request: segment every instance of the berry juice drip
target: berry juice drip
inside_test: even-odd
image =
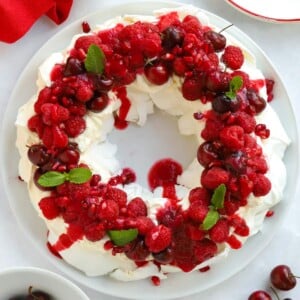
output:
[[[126,87],[122,86],[124,87],[121,87],[116,90],[117,96],[121,101],[121,105],[119,110],[119,114],[117,115],[115,115],[115,120],[114,124],[116,128],[121,130],[126,128],[128,126],[128,122],[126,120],[127,115],[131,106],[131,103],[127,96],[127,94]]]

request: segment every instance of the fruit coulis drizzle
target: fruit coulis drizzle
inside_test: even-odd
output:
[[[163,186],[163,196],[169,199],[157,213],[157,225],[149,218],[146,206],[142,198],[127,199],[127,194],[116,186],[129,184],[137,180],[134,171],[127,169],[110,179],[108,183],[102,182],[100,174],[94,174],[88,182],[81,184],[67,182],[50,189],[50,195],[38,202],[44,217],[50,220],[60,217],[68,224],[67,232],[61,235],[56,243],[48,246],[56,255],[84,237],[92,242],[102,240],[108,230],[137,228],[139,236],[125,246],[117,246],[110,242],[104,247],[114,255],[122,253],[142,267],[151,253],[156,265],[171,264],[187,272],[218,253],[218,245],[226,243],[235,250],[242,246],[238,236],[249,236],[249,229],[245,221],[236,214],[239,208],[247,205],[247,198],[252,193],[258,197],[266,195],[271,190],[271,183],[265,175],[268,168],[262,149],[256,141],[255,136],[266,140],[271,132],[264,124],[256,124],[255,116],[263,111],[268,101],[272,100],[273,80],[253,80],[244,72],[240,70],[244,61],[243,53],[239,47],[228,45],[225,36],[200,23],[194,16],[186,16],[181,22],[176,11],[160,17],[157,24],[139,22],[126,26],[119,24],[110,29],[88,34],[77,39],[65,63],[56,65],[51,73],[52,85],[40,91],[34,106],[35,114],[28,120],[28,128],[39,136],[41,143],[30,147],[28,153],[29,160],[36,166],[35,183],[43,173],[51,170],[67,172],[76,167],[90,168],[80,163],[80,153],[77,145],[69,141],[84,132],[86,125],[84,117],[89,110],[96,113],[104,110],[110,102],[108,92],[114,90],[121,102],[120,110],[115,114],[115,128],[124,129],[129,125],[126,119],[132,102],[127,98],[126,86],[134,81],[137,75],[144,73],[146,80],[155,85],[162,85],[174,74],[182,79],[182,94],[186,101],[212,102],[212,110],[194,113],[194,118],[200,122],[206,122],[200,136],[204,139],[197,152],[197,160],[204,168],[198,187],[191,190],[188,196],[189,206],[185,211],[178,203],[175,187],[177,176],[182,173],[182,167],[172,159],[166,159],[156,162],[148,173],[150,190]],[[219,219],[212,228],[204,230],[202,224],[211,206],[212,193],[222,184],[227,187],[223,207],[218,208]],[[86,71],[84,63],[90,44],[96,45],[103,50],[106,59],[104,73],[97,74]],[[225,93],[229,91],[231,81],[236,75],[242,79],[242,85],[232,100]],[[259,90],[266,85],[267,101],[259,95]],[[151,278],[155,285],[160,282],[155,278]]]

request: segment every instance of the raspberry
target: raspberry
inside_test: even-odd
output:
[[[94,93],[92,89],[89,85],[85,84],[81,84],[79,88],[77,89],[76,94],[76,99],[81,102],[85,102],[84,103],[88,101],[92,98]]]
[[[199,227],[191,224],[187,224],[186,229],[185,227],[187,237],[193,241],[199,241],[203,239],[205,235],[204,231],[200,230]]]
[[[253,182],[250,180],[249,179],[247,175],[242,175],[241,177],[240,175],[239,182],[240,192],[241,196],[246,198],[247,197],[249,196],[253,189]]]
[[[179,23],[179,17],[177,12],[170,12],[170,13],[160,16],[159,21],[157,25],[160,31],[162,31],[166,29],[166,28]]]
[[[204,80],[203,80],[200,78],[185,78],[185,79],[182,85],[182,93],[183,97],[187,100],[192,101],[199,99],[202,95],[203,94],[202,91],[204,87]]]
[[[241,236],[245,236],[244,237],[248,236],[250,232],[249,228],[246,223],[244,219],[243,219],[237,215],[235,215],[230,218],[230,224],[234,229],[234,233],[235,233]]]
[[[244,112],[240,111],[235,113],[234,114],[234,124],[237,125],[241,126],[244,130],[244,132],[249,134],[250,133],[254,132],[256,124],[254,117]]]
[[[91,44],[95,44],[96,45],[101,46],[101,40],[98,36],[94,35],[89,35],[85,36],[82,36],[80,37],[76,40],[74,48],[77,49],[83,49],[85,53],[88,49]]]
[[[235,70],[240,69],[244,62],[244,56],[242,50],[238,47],[230,45],[226,47],[223,54],[221,58],[225,65],[233,70]]]
[[[248,159],[247,164],[251,169],[252,170],[256,172],[263,173],[263,174],[267,172],[268,170],[268,166],[266,160],[262,157],[252,157],[254,158],[249,159],[251,158]]]
[[[136,197],[129,202],[127,206],[127,215],[130,217],[147,216],[147,207],[145,203],[140,197]]]
[[[56,205],[60,208],[66,208],[71,202],[70,198],[65,196],[61,196],[63,197],[56,197],[55,200]]]
[[[41,137],[42,139],[44,129],[44,125],[45,126],[42,120],[41,116],[37,115],[33,115],[28,121],[28,123],[27,125],[30,130],[37,133],[40,139]]]
[[[52,143],[54,147],[59,148],[65,148],[68,144],[68,137],[64,131],[57,126],[53,126],[52,129],[52,135],[53,139]]]
[[[38,98],[35,103],[34,105],[34,109],[37,114],[41,113],[41,106],[46,103],[49,102],[51,102],[51,88],[49,87],[44,87],[39,93]]]
[[[182,26],[184,30],[188,33],[193,33],[197,35],[201,32],[202,27],[200,21],[195,16],[187,15],[182,21]]]
[[[229,235],[229,225],[227,220],[225,219],[219,219],[215,225],[209,230],[209,236],[211,240],[217,243],[221,243],[226,241]]]
[[[202,187],[197,187],[193,189],[192,189],[189,194],[189,202],[192,203],[196,201],[200,201],[202,204],[207,206],[210,204],[210,200],[211,196],[209,192],[209,191]]]
[[[271,183],[269,179],[265,176],[261,174],[256,174],[254,181],[253,192],[253,194],[257,197],[264,196],[268,194],[270,192],[271,188]]]
[[[52,125],[57,124],[61,122],[66,121],[69,117],[69,111],[65,108],[57,104],[47,103],[46,103],[41,106],[42,118],[44,124],[48,125]]]
[[[43,143],[47,148],[51,148],[53,144],[53,132],[51,127],[47,126],[46,126],[43,131],[42,138]]]
[[[176,75],[180,76],[184,76],[185,72],[187,71],[187,67],[183,59],[184,58],[178,57],[176,57],[173,63],[173,70]]]
[[[98,208],[98,215],[100,219],[107,220],[113,220],[117,218],[119,214],[119,207],[117,203],[115,201],[111,200],[102,200]]]
[[[194,203],[193,201],[188,209],[188,214],[191,220],[196,221],[194,222],[202,223],[206,216],[208,212],[208,206],[204,205],[203,204],[201,201],[195,201]]]
[[[89,183],[80,184],[68,183],[68,187],[70,195],[70,198],[75,201],[80,202],[83,200],[85,200],[85,198],[89,196],[90,192],[90,187]]]
[[[116,202],[120,208],[125,207],[127,203],[127,194],[123,190],[116,188],[109,188],[105,194],[105,197],[103,198],[107,199],[112,200]]]
[[[84,232],[85,236],[88,240],[92,241],[96,241],[100,240],[104,237],[105,233],[104,227],[102,223],[93,223],[86,226],[85,225]]]
[[[238,150],[244,147],[244,130],[241,126],[233,125],[232,126],[228,126],[222,129],[220,133],[220,139],[224,146],[227,147],[232,150]]]
[[[68,109],[70,113],[71,114],[77,116],[83,117],[86,113],[86,106],[82,103],[78,103],[80,102],[76,103],[75,103],[69,106]]]
[[[82,133],[86,128],[86,124],[85,120],[81,117],[77,116],[73,117],[70,117],[65,123],[65,130],[69,137],[76,137]]]
[[[171,230],[167,227],[163,225],[158,225],[153,228],[147,233],[145,238],[145,242],[150,251],[156,253],[162,251],[170,245],[171,241]]]
[[[55,198],[53,197],[44,197],[46,198],[42,198],[39,203],[39,207],[41,210],[45,218],[49,219],[50,220],[54,219],[59,216],[60,212],[55,202]]]
[[[213,167],[210,169],[205,169],[201,176],[201,183],[205,188],[214,190],[215,189],[221,184],[226,184],[229,180],[230,177],[229,172],[219,167]]]
[[[224,126],[221,120],[218,120],[208,119],[205,124],[205,126],[201,133],[202,138],[208,141],[212,141],[217,139],[219,138],[219,134],[221,130]]]
[[[196,243],[198,244],[195,245],[194,253],[195,257],[198,261],[198,263],[200,263],[214,256],[217,252],[217,245],[213,241],[206,238]]]
[[[137,228],[140,235],[146,235],[155,225],[153,221],[150,218],[142,216],[136,218],[136,228]]]

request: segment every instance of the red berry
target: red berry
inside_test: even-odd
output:
[[[215,189],[221,184],[226,184],[229,180],[230,177],[229,172],[219,167],[212,167],[211,169],[205,170],[204,171],[201,176],[201,183],[205,188],[214,190]]]
[[[94,93],[91,87],[87,84],[81,84],[77,90],[76,93],[76,99],[81,102],[85,102],[84,103],[88,101],[92,98]]]
[[[48,125],[52,125],[57,124],[61,122],[66,121],[69,117],[69,111],[61,105],[49,103],[46,103],[41,106],[42,118],[44,124]]]
[[[153,253],[153,258],[154,256],[155,261],[161,264],[168,264],[172,262],[174,258],[173,256],[173,252],[172,248],[169,247],[164,250],[160,252],[156,253]]]
[[[78,150],[73,149],[69,149],[67,148],[60,153],[59,152],[58,158],[62,163],[67,164],[71,164],[76,165],[78,163],[80,155]]]
[[[156,253],[160,252],[167,248],[170,245],[171,241],[171,230],[167,227],[163,225],[158,225],[150,230],[146,235],[145,240],[145,242],[150,251]]]
[[[113,220],[117,218],[119,214],[119,207],[117,203],[115,201],[111,200],[102,200],[98,208],[98,215],[100,219],[107,220]]]
[[[185,79],[182,86],[182,93],[183,97],[187,100],[192,101],[199,99],[202,95],[205,82],[204,84],[204,79],[200,78],[202,77],[196,78],[192,78],[194,77],[190,78],[185,78]]]
[[[189,202],[192,203],[196,201],[201,201],[203,204],[208,206],[210,203],[211,196],[209,192],[205,188],[199,187],[195,187],[197,188],[192,189],[189,194]]]
[[[141,216],[136,218],[136,228],[137,228],[140,235],[146,235],[155,225],[153,221],[150,218]]]
[[[127,206],[127,215],[130,217],[147,216],[147,207],[145,203],[140,197],[136,197],[129,202]]]
[[[229,90],[230,75],[228,73],[219,71],[213,71],[208,74],[206,81],[206,85],[207,89],[213,92],[224,92]]]
[[[77,116],[73,116],[75,117],[70,117],[65,123],[65,130],[69,137],[76,137],[81,134],[85,130],[86,126],[86,124],[85,120],[81,117]]]
[[[226,45],[226,38],[221,34],[217,32],[211,30],[206,32],[205,32],[204,36],[212,43],[213,47],[216,52],[220,51],[224,49]]]
[[[33,145],[29,147],[27,154],[30,161],[35,165],[41,166],[45,164],[50,161],[51,155],[47,152],[47,148],[45,146],[41,145]]]
[[[102,223],[92,223],[85,227],[84,230],[85,237],[89,240],[94,242],[95,241],[101,240],[104,237],[105,233],[104,227]]]
[[[109,188],[105,194],[105,199],[107,199],[112,200],[116,202],[120,208],[125,207],[127,203],[127,194],[123,190],[116,188]]]
[[[288,290],[293,289],[296,285],[297,281],[289,266],[285,265],[278,265],[271,271],[270,278],[273,285],[275,287],[281,290]]]
[[[209,235],[212,241],[216,242],[217,243],[222,243],[226,241],[229,235],[229,225],[227,220],[225,219],[219,219],[215,225],[209,230]]]
[[[222,60],[226,66],[232,69],[233,70],[235,70],[240,69],[244,62],[244,56],[242,50],[238,47],[230,45],[226,47],[222,56]]]
[[[103,111],[107,106],[109,102],[109,96],[108,98],[107,94],[104,94],[98,97],[94,98],[88,102],[87,103],[87,108],[92,111],[97,113]]]
[[[235,113],[234,114],[234,124],[237,125],[241,126],[244,130],[245,133],[251,133],[255,130],[256,122],[254,117],[244,112],[240,111],[239,111]]]
[[[224,146],[225,146],[232,150],[238,150],[244,147],[244,130],[241,126],[233,125],[232,126],[228,126],[222,129],[220,133],[220,139]]]
[[[83,21],[81,25],[82,25],[82,29],[84,33],[87,33],[91,31],[91,29],[89,23],[85,21]]]
[[[163,32],[162,30],[162,46],[168,51],[172,50],[176,45],[181,45],[183,40],[183,33],[181,29],[173,26],[169,26],[171,27],[167,27]]]
[[[68,137],[64,131],[58,126],[53,126],[52,129],[52,139],[53,137],[52,145],[57,148],[65,148],[68,144]]]
[[[84,67],[82,62],[78,59],[73,57],[69,57],[67,60],[66,64],[64,68],[63,74],[65,77],[77,75],[84,73]]]
[[[85,36],[82,36],[77,39],[74,46],[75,49],[83,49],[85,53],[88,49],[91,44],[95,44],[99,46],[101,46],[101,39],[96,35],[89,35]]]
[[[145,244],[145,241],[142,239],[137,238],[137,239],[130,243],[125,251],[125,255],[129,258],[137,262],[140,262],[145,261],[148,256],[149,256],[150,252],[147,248]]]
[[[194,203],[193,201],[188,209],[188,214],[191,220],[196,221],[194,222],[202,223],[205,218],[207,214],[209,209],[208,206],[204,205],[203,204],[201,201],[195,201]]]
[[[216,254],[218,249],[216,244],[213,241],[206,238],[196,243],[198,244],[195,245],[194,253],[196,260],[197,258],[198,263],[200,263],[212,257]]]
[[[257,197],[263,196],[267,195],[270,191],[271,189],[271,183],[269,179],[265,176],[262,174],[256,174],[255,178],[253,184],[254,182],[253,190],[253,194]]]
[[[212,142],[203,142],[199,147],[197,153],[197,157],[198,161],[202,166],[206,167],[213,162],[217,160],[218,160],[218,154],[217,150]]]
[[[42,198],[39,203],[39,207],[41,210],[45,218],[49,219],[50,220],[54,219],[59,216],[60,212],[58,206],[56,205],[55,198],[53,197],[44,197],[46,198]]]
[[[272,300],[271,296],[266,292],[262,290],[258,290],[260,291],[256,291],[251,294],[248,298],[248,300]]]
[[[157,85],[161,85],[167,82],[170,76],[169,71],[165,65],[161,63],[157,63],[159,64],[150,65],[150,64],[145,67],[145,75],[148,80],[153,84]]]

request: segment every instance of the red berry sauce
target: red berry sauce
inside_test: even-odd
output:
[[[248,195],[264,196],[271,190],[271,184],[266,175],[268,167],[261,147],[255,138],[267,139],[271,133],[265,124],[256,124],[255,116],[262,112],[273,96],[274,81],[270,79],[252,79],[240,69],[244,61],[243,53],[239,47],[227,45],[225,36],[204,25],[194,16],[186,16],[182,21],[176,12],[161,16],[157,24],[138,22],[127,26],[119,24],[112,28],[92,33],[87,23],[82,23],[82,29],[87,34],[78,38],[65,63],[55,65],[51,73],[51,86],[41,89],[34,105],[35,115],[28,120],[28,128],[39,136],[40,144],[31,146],[28,151],[28,158],[37,168],[35,175],[35,184],[42,174],[49,171],[67,172],[78,167],[90,168],[80,164],[80,153],[77,144],[70,141],[85,132],[86,126],[84,116],[90,111],[97,113],[103,111],[114,99],[109,98],[109,91],[114,92],[122,103],[114,115],[116,129],[124,129],[128,126],[127,117],[132,102],[128,97],[126,87],[135,80],[138,75],[144,74],[149,84],[158,85],[164,84],[174,74],[182,80],[182,94],[186,101],[210,102],[212,108],[206,112],[194,111],[190,117],[203,124],[203,130],[199,133],[204,141],[199,147],[195,156],[204,169],[198,184],[188,195],[189,205],[185,210],[180,206],[175,187],[178,177],[184,171],[179,163],[169,158],[155,162],[148,173],[148,181],[151,191],[161,185],[166,204],[157,211],[157,226],[149,217],[144,200],[138,197],[129,200],[126,193],[116,186],[130,184],[136,180],[135,172],[127,168],[104,184],[99,174],[93,174],[91,180],[82,184],[64,183],[48,190],[50,195],[40,200],[39,206],[45,218],[50,219],[61,217],[68,226],[67,232],[61,235],[54,245],[47,244],[49,249],[55,256],[60,256],[59,252],[68,248],[77,241],[85,238],[92,242],[98,241],[105,237],[108,230],[138,229],[139,235],[135,240],[122,247],[114,245],[112,241],[107,241],[103,247],[113,255],[123,253],[141,268],[151,253],[156,265],[171,264],[187,272],[217,254],[219,243],[228,243],[232,249],[239,249],[242,245],[237,236],[249,236],[249,229],[245,221],[236,214],[239,208],[247,205]],[[203,222],[211,206],[211,198],[215,190],[221,183],[226,186],[224,205],[217,209],[221,219],[209,230],[202,229]],[[87,72],[84,62],[91,43],[101,48],[105,56],[105,66],[102,74]],[[226,96],[231,79],[239,75],[244,81],[234,100]],[[258,94],[261,88],[266,88],[268,99],[264,99]],[[155,286],[160,284],[160,278],[153,276],[152,281]],[[208,266],[199,271],[208,271]]]

